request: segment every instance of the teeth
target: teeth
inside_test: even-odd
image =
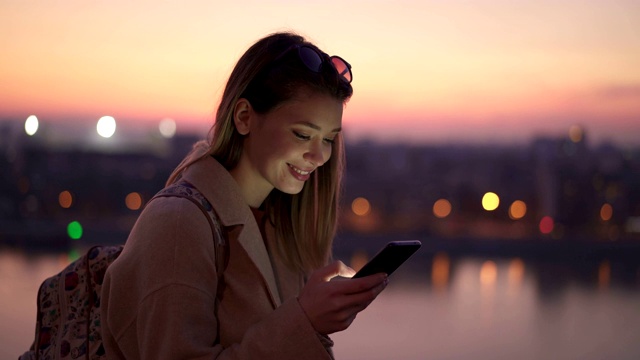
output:
[[[304,171],[297,168],[291,165],[289,165],[295,172],[301,175],[306,175],[310,174],[311,171]]]

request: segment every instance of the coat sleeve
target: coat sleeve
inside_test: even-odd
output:
[[[175,198],[153,200],[156,204],[145,209],[134,229],[121,256],[108,271],[109,281],[108,307],[102,311],[106,314],[105,325],[113,339],[114,353],[122,354],[126,358],[156,359],[332,359],[331,351],[324,346],[295,298],[288,300],[260,321],[249,327],[240,342],[224,347],[217,342],[218,322],[215,311],[217,280],[215,261],[215,250],[208,222],[200,210],[187,200]],[[129,284],[123,288],[118,283]]]

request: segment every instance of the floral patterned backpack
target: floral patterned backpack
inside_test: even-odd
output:
[[[115,246],[95,246],[88,250],[86,254],[70,264],[59,273],[45,280],[39,288],[37,299],[37,318],[34,342],[29,350],[19,357],[19,360],[41,359],[46,360],[83,358],[93,360],[106,359],[105,350],[102,344],[100,310],[100,296],[103,279],[108,266],[120,255],[123,245]],[[166,187],[149,201],[161,197],[181,197],[190,200],[202,210],[210,223],[216,248],[216,264],[218,275],[218,285],[222,286],[222,278],[226,256],[225,239],[213,208],[207,199],[191,184],[183,180]]]

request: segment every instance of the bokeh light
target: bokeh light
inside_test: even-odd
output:
[[[582,127],[581,127],[577,125],[572,125],[569,130],[569,136],[570,140],[574,143],[578,143],[582,141],[583,139],[584,133]]]
[[[97,126],[97,131],[99,135],[105,138],[109,138],[113,136],[116,130],[116,123],[115,119],[111,116],[104,116],[99,119]]]
[[[496,283],[497,277],[497,266],[495,262],[491,261],[486,261],[481,265],[480,276],[480,281],[482,285],[491,285]]]
[[[539,229],[541,233],[545,234],[549,234],[553,231],[554,227],[554,219],[549,216],[544,216],[540,221],[539,225]]]
[[[433,208],[433,213],[436,217],[440,218],[444,218],[450,215],[452,208],[451,203],[446,199],[439,199],[434,203]]]
[[[499,198],[497,194],[492,192],[489,192],[485,193],[482,199],[482,204],[483,208],[487,211],[492,211],[497,209],[499,205]]]
[[[607,259],[606,259],[600,263],[598,269],[598,283],[601,288],[606,288],[609,286],[611,279],[611,265],[609,260]]]
[[[25,131],[27,135],[32,136],[36,133],[39,127],[39,122],[36,116],[34,115],[30,115],[26,120],[24,125]]]
[[[368,214],[371,210],[371,206],[369,201],[365,198],[361,197],[357,197],[359,198],[354,199],[351,205],[352,210],[356,215],[360,216],[364,216]]]
[[[65,262],[69,263],[75,261],[79,259],[81,255],[79,250],[76,248],[71,248],[67,254],[67,261]]]
[[[522,259],[518,258],[514,258],[514,259],[510,261],[508,269],[508,280],[510,284],[518,284],[522,283],[524,277],[525,269],[525,265]]]
[[[613,215],[613,209],[612,205],[606,203],[601,206],[600,212],[600,216],[603,221],[610,221]]]
[[[440,290],[445,289],[449,281],[450,271],[450,261],[449,257],[446,253],[440,252],[435,255],[433,259],[432,272],[431,276],[432,284],[436,290]]]
[[[63,190],[58,196],[59,204],[61,207],[67,209],[71,207],[73,203],[73,197],[71,193],[67,190]]]
[[[125,199],[125,203],[128,209],[133,210],[138,210],[141,208],[142,204],[142,198],[140,194],[136,192],[132,192],[127,195]]]
[[[83,229],[81,225],[78,221],[73,221],[67,225],[67,232],[69,237],[74,240],[77,240],[81,238],[83,233]]]
[[[525,202],[520,200],[516,200],[510,205],[509,210],[509,217],[514,220],[517,220],[522,218],[526,215],[527,209],[526,203]]]
[[[159,131],[162,136],[166,138],[170,138],[174,137],[177,128],[176,123],[173,119],[169,118],[165,118],[160,122],[159,127]]]

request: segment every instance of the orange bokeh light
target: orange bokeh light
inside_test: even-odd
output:
[[[600,216],[603,221],[610,221],[613,215],[613,209],[611,204],[606,203],[604,204],[603,204],[600,210]]]
[[[526,203],[520,200],[517,200],[513,202],[509,208],[509,215],[511,219],[516,220],[523,218],[526,215],[527,209]]]
[[[73,202],[73,197],[72,195],[69,191],[65,190],[60,193],[58,197],[59,203],[61,207],[66,209],[70,208]]]
[[[436,217],[440,218],[444,218],[450,215],[452,208],[451,204],[448,200],[444,199],[439,199],[434,203],[433,208],[433,212]]]
[[[141,208],[142,204],[142,198],[140,194],[136,192],[132,192],[127,195],[125,199],[125,203],[128,209],[133,210],[138,210]]]
[[[364,216],[368,214],[371,210],[371,206],[369,201],[365,198],[361,197],[357,197],[359,198],[354,199],[351,206],[352,210],[356,215],[360,216]]]
[[[514,258],[509,264],[508,271],[508,279],[509,283],[518,284],[522,283],[524,277],[525,269],[525,265],[522,259],[518,258]]]
[[[486,261],[481,265],[480,276],[480,280],[481,284],[486,285],[491,285],[496,283],[497,277],[497,266],[495,262],[491,261]]]
[[[447,285],[449,281],[450,269],[450,260],[446,253],[440,253],[435,254],[433,261],[432,270],[432,283],[434,287],[439,290],[444,289]]]

